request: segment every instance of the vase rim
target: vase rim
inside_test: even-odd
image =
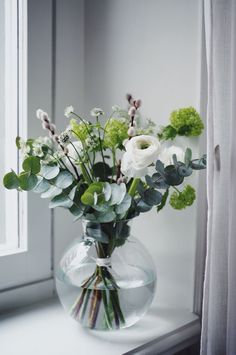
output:
[[[113,220],[108,222],[104,222],[93,220],[87,219],[89,218],[81,217],[80,219],[82,223],[91,222],[89,223],[100,224],[109,224],[113,223],[126,222],[132,222],[136,217],[117,220]]]

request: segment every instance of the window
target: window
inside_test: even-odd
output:
[[[26,102],[27,92],[26,83],[27,79],[26,74],[26,64],[27,60],[26,45],[27,37],[26,22],[24,17],[26,13],[26,2],[21,0],[19,9],[17,1],[7,0],[1,0],[0,5],[0,27],[1,44],[0,48],[1,76],[3,79],[0,83],[1,115],[2,119],[0,125],[0,144],[2,153],[0,159],[1,176],[12,167],[15,171],[19,171],[19,156],[15,148],[14,142],[17,135],[25,136],[27,126],[26,121],[27,113]],[[27,246],[26,215],[27,208],[26,203],[26,198],[15,191],[5,190],[1,183],[0,192],[2,208],[0,214],[0,255],[4,255],[20,251],[25,250]]]
[[[34,53],[36,53],[35,43],[43,49],[39,56],[51,58],[52,43],[50,36],[45,36],[40,31],[45,30],[36,19],[41,7],[50,13],[51,6],[50,2],[39,2],[23,0],[0,0],[0,112],[1,116],[0,125],[0,178],[12,168],[16,171],[21,170],[20,158],[14,143],[17,135],[25,138],[29,135],[38,136],[37,128],[34,122],[36,98],[38,102],[45,102],[51,110],[51,102],[41,98],[39,92],[43,92],[45,96],[51,98],[51,85],[50,80],[51,62],[39,64],[35,62]],[[45,202],[36,203],[33,196],[29,196],[25,193],[4,190],[1,182],[0,187],[0,308],[10,306],[9,300],[15,304],[22,301],[29,289],[40,282],[44,283],[44,287],[41,287],[39,297],[43,298],[42,289],[45,293],[52,292],[53,287],[52,276],[52,263],[51,216]],[[42,84],[40,81],[35,85],[34,72],[42,77]],[[44,84],[46,77],[50,84],[45,88]],[[46,29],[51,34],[51,21]],[[21,287],[24,292],[19,294]],[[26,16],[30,10],[30,17]]]

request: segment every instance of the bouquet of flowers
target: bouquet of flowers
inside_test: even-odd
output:
[[[4,176],[3,182],[6,189],[16,189],[20,191],[32,191],[41,195],[41,197],[50,199],[49,208],[61,207],[68,210],[76,219],[85,218],[88,222],[86,226],[86,234],[95,241],[99,262],[91,275],[83,281],[81,294],[71,310],[74,317],[86,318],[86,310],[90,308],[88,317],[90,326],[95,327],[99,306],[102,302],[105,310],[106,324],[109,329],[114,320],[117,327],[125,321],[119,302],[118,291],[119,287],[110,269],[101,260],[109,260],[114,250],[124,244],[129,234],[127,221],[156,207],[158,214],[168,202],[175,209],[180,210],[192,205],[196,197],[195,189],[189,184],[183,185],[184,180],[196,170],[206,169],[206,155],[193,159],[191,149],[187,147],[184,152],[180,147],[166,144],[167,140],[172,140],[177,136],[199,136],[205,127],[199,115],[193,107],[183,108],[172,112],[170,116],[170,125],[158,128],[152,120],[143,118],[140,113],[141,100],[137,100],[127,94],[128,108],[124,110],[117,106],[112,107],[112,113],[107,120],[102,109],[94,108],[91,112],[91,120],[86,120],[75,112],[72,106],[65,108],[65,117],[70,120],[66,130],[58,133],[47,113],[40,109],[35,112],[44,129],[48,132],[48,136],[24,140],[20,137],[16,137],[16,145],[22,155],[22,172],[11,171]],[[105,286],[106,292],[97,287],[102,281]],[[98,222],[101,226],[99,232],[96,226]],[[112,301],[108,304],[108,298]]]

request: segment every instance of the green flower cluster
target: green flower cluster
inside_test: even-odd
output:
[[[128,138],[128,132],[127,134],[128,128],[128,123],[124,121],[115,118],[111,118],[107,123],[105,126],[104,145],[105,148],[110,148],[114,149],[121,146],[124,140]]]
[[[198,113],[193,107],[189,107],[187,108],[183,108],[172,112],[170,118],[171,125],[177,132],[177,134],[187,136],[199,136],[204,128],[204,125],[199,114]]]
[[[187,206],[191,206],[196,198],[196,195],[195,190],[192,186],[188,185],[187,184],[182,192],[173,192],[170,198],[169,204],[175,209],[180,210],[186,208]]]
[[[91,125],[88,123],[89,124],[82,123],[84,122],[78,123],[76,119],[72,119],[71,118],[70,123],[71,128],[73,136],[78,139],[78,138],[83,142],[89,137],[89,133],[91,133],[92,129]]]

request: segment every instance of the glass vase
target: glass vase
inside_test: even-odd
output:
[[[146,312],[150,306],[154,296],[156,285],[156,274],[154,264],[150,255],[142,243],[131,235],[131,220],[127,220],[105,223],[97,223],[86,220],[82,220],[83,228],[83,235],[79,238],[75,239],[62,257],[56,272],[56,282],[57,292],[60,300],[65,309],[73,318],[84,326],[92,329],[105,330],[118,329],[128,327],[136,323]]]

